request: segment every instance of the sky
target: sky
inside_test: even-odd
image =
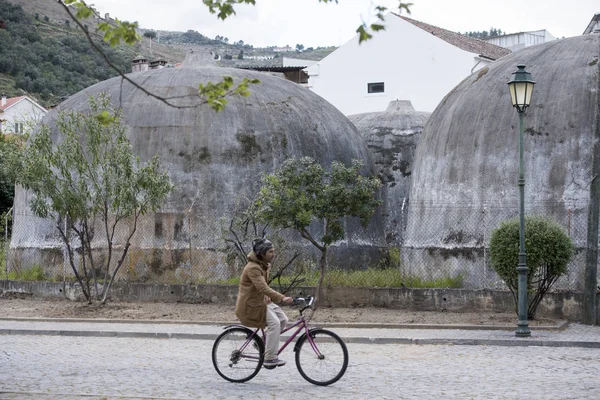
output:
[[[160,30],[183,31],[194,30],[210,38],[220,35],[228,38],[230,43],[241,40],[256,47],[279,46],[302,44],[306,47],[338,46],[353,38],[357,27],[363,22],[374,22],[375,13],[374,7],[378,5],[386,6],[390,10],[397,10],[399,0],[337,0],[340,2],[323,3],[318,0],[256,0],[256,5],[236,5],[236,15],[223,22],[208,10],[201,0],[87,0],[88,4],[92,5],[103,15],[108,12],[111,17],[130,22],[137,21],[141,28]],[[600,1],[595,0],[403,0],[412,3],[410,15],[403,14],[420,21],[456,32],[481,31],[494,27],[508,33],[546,29],[549,33],[558,38],[581,35],[595,14],[600,12]]]

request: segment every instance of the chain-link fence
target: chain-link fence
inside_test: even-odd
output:
[[[54,222],[27,215],[3,215],[3,237],[0,249],[1,263],[0,278],[11,280],[43,280],[52,281],[75,280],[72,265],[81,272],[85,268],[101,280],[110,279],[103,267],[110,261],[110,273],[121,263],[114,280],[122,282],[175,284],[237,284],[252,238],[262,235],[265,229],[248,221],[225,220],[219,217],[166,213],[142,217],[138,222],[125,257],[121,258],[134,225],[132,221],[123,222],[115,232],[112,249],[109,253],[104,229],[101,223],[95,225],[91,259],[84,260],[80,244],[75,234],[70,236],[71,253],[62,239]],[[473,289],[500,289],[505,287],[490,264],[489,245],[491,234],[505,219],[518,217],[518,207],[486,205],[477,208],[467,205],[447,204],[409,205],[399,214],[393,246],[345,242],[331,246],[328,255],[329,263],[326,284],[334,286],[466,288]],[[320,252],[294,232],[275,232],[266,230],[267,235],[277,241],[278,254],[273,271],[278,283],[283,286],[292,284],[317,285]],[[585,253],[587,226],[587,206],[537,203],[526,206],[526,215],[546,215],[558,222],[574,242],[576,250],[566,275],[555,286],[562,289],[582,290],[585,265]]]
[[[492,233],[505,221],[519,216],[518,206],[494,205],[486,205],[475,207],[465,204],[443,204],[410,205],[406,228],[403,234],[402,257],[403,266],[409,275],[420,276],[429,280],[446,276],[461,276],[463,287],[474,289],[498,289],[505,288],[504,282],[498,276],[491,265],[489,247]],[[573,242],[575,250],[566,275],[559,280],[554,287],[562,289],[582,290],[585,265],[585,254],[588,210],[586,205],[574,204],[566,208],[564,204],[538,202],[531,204],[526,203],[525,216],[537,215],[546,217],[558,223]]]

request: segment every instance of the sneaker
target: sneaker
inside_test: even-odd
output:
[[[273,367],[282,366],[286,364],[286,361],[277,358],[275,359],[269,360],[265,360],[263,364],[266,367]]]

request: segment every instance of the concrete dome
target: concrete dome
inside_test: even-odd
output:
[[[525,64],[536,82],[531,105],[525,118],[525,212],[551,216],[564,225],[569,223],[580,230],[569,232],[579,246],[585,243],[587,210],[590,183],[593,178],[591,167],[594,141],[599,137],[598,119],[600,82],[600,67],[598,63],[600,35],[591,34],[529,47],[504,57],[468,77],[448,94],[438,106],[427,123],[417,149],[413,171],[409,224],[406,234],[404,255],[412,265],[431,265],[446,273],[463,273],[472,285],[483,285],[486,279],[495,279],[493,272],[485,276],[488,266],[482,262],[491,231],[504,219],[518,215],[518,156],[519,130],[518,115],[511,105],[507,83],[518,64]],[[579,279],[574,271],[571,281]]]
[[[181,68],[167,68],[129,74],[129,78],[156,95],[166,98],[182,108],[169,107],[118,77],[94,85],[72,96],[45,117],[44,121],[56,131],[57,110],[86,110],[88,97],[106,91],[115,106],[122,106],[135,154],[144,162],[157,154],[164,168],[168,170],[175,189],[161,212],[144,218],[138,229],[142,232],[134,246],[149,249],[213,249],[223,245],[219,218],[230,218],[237,204],[254,197],[259,187],[261,173],[278,168],[287,158],[310,156],[326,167],[334,160],[348,163],[353,159],[363,160],[367,171],[374,170],[366,147],[355,128],[345,116],[320,97],[305,88],[286,80],[246,70],[211,67],[187,66]],[[224,111],[216,113],[197,96],[199,83],[220,82],[224,76],[231,76],[236,84],[244,78],[259,78],[261,83],[250,87],[250,97],[230,97]],[[34,235],[30,228],[13,234],[12,247],[24,248],[58,246],[60,242],[54,234],[54,226],[36,220]],[[347,241],[342,245],[347,249],[383,243],[383,235],[376,220],[369,230],[363,233],[357,221],[349,221]],[[15,200],[21,218],[32,218],[28,209],[27,193],[19,190]],[[194,232],[190,238],[185,232]]]
[[[385,111],[357,114],[348,116],[364,139],[370,151],[375,165],[376,171],[383,183],[383,213],[385,224],[386,241],[390,245],[401,245],[407,212],[414,155],[423,128],[432,113],[416,111],[409,100],[395,100],[390,103]]]

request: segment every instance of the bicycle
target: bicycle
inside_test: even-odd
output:
[[[337,382],[345,373],[348,363],[348,350],[343,340],[336,334],[328,330],[317,327],[309,327],[309,319],[304,314],[305,310],[313,310],[314,297],[309,296],[305,298],[296,298],[293,303],[300,306],[300,315],[296,321],[281,332],[284,333],[296,328],[295,332],[291,335],[279,349],[278,355],[282,353],[300,332],[304,332],[296,341],[294,348],[296,366],[301,376],[309,382],[316,385],[325,386]],[[225,331],[218,336],[213,346],[212,353],[213,365],[220,376],[229,381],[239,383],[245,382],[255,377],[263,366],[265,346],[265,333],[263,328],[251,329],[240,324],[233,324],[224,327]],[[275,366],[263,367],[272,370]]]

